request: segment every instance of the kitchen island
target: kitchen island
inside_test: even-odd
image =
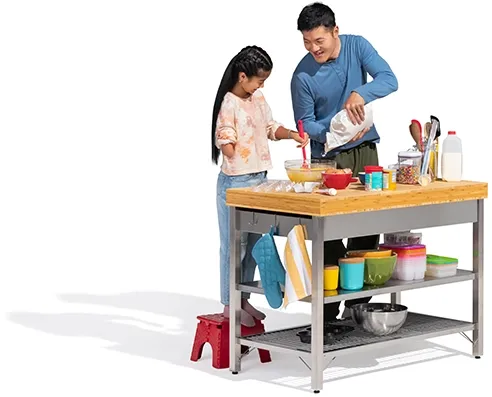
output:
[[[397,190],[367,191],[359,184],[352,184],[347,189],[338,191],[336,196],[328,196],[317,193],[271,192],[256,191],[251,188],[228,189],[226,201],[230,209],[230,237],[231,251],[230,274],[230,370],[234,374],[240,373],[241,365],[241,345],[291,353],[301,358],[311,370],[311,388],[316,394],[323,388],[323,370],[335,357],[343,355],[418,339],[426,339],[460,332],[471,341],[473,355],[478,358],[483,355],[483,265],[484,243],[484,201],[488,193],[488,183],[470,181],[452,182],[436,181],[425,187],[397,184]],[[390,280],[381,287],[366,287],[357,291],[338,290],[338,294],[325,294],[323,287],[323,242],[331,240],[458,224],[473,223],[472,271],[458,269],[456,276],[409,281]],[[312,241],[312,295],[304,300],[311,303],[311,316],[312,338],[310,344],[302,343],[296,335],[301,327],[270,331],[257,335],[241,337],[240,328],[241,292],[263,293],[260,281],[242,284],[240,278],[240,231],[247,231],[262,234],[270,232],[271,226],[277,226],[277,235],[286,236],[296,224],[306,225],[308,239]],[[393,334],[379,337],[357,330],[335,343],[323,345],[323,304],[390,293],[392,303],[400,303],[400,291],[473,280],[473,321],[468,322],[409,312],[406,322],[400,330]],[[467,330],[472,332],[471,339],[466,334]],[[350,325],[351,320],[341,320]]]

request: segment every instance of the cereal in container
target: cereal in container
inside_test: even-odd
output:
[[[422,153],[418,151],[405,151],[399,152],[398,157],[397,183],[404,184],[419,184],[420,169],[421,167]]]

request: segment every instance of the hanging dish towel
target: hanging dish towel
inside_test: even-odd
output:
[[[296,225],[288,234],[284,252],[284,256],[286,271],[286,276],[284,300],[284,308],[289,304],[302,299],[312,294],[312,267],[305,241],[307,237],[307,232],[304,225]]]
[[[252,254],[258,266],[261,281],[267,301],[272,308],[278,308],[282,305],[283,297],[281,286],[285,286],[285,270],[281,262],[273,236],[275,228],[274,229],[273,225],[269,233],[262,236],[253,247]]]

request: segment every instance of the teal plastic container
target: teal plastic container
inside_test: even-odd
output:
[[[364,280],[365,258],[361,257],[353,257],[349,258],[339,258],[339,276],[340,278],[339,283],[341,288],[345,290],[359,290],[363,288],[364,284]]]

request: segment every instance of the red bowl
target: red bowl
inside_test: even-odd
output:
[[[327,188],[344,189],[352,182],[357,182],[358,180],[357,178],[353,178],[351,174],[342,174],[328,173],[322,172],[323,183]]]

